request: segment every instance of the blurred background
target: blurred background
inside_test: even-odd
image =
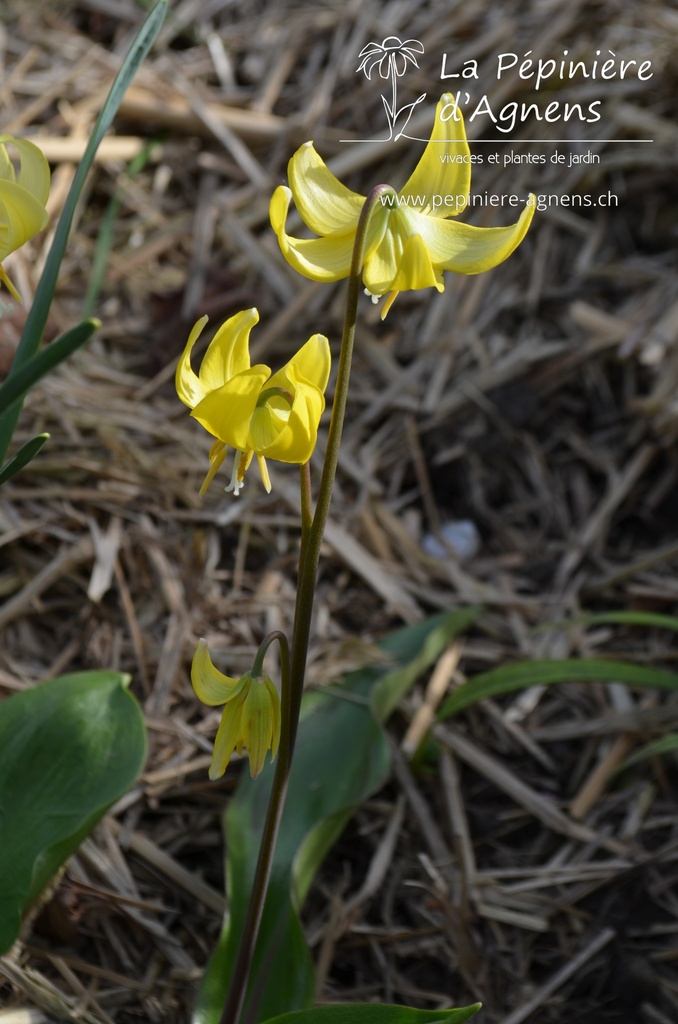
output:
[[[212,786],[205,773],[219,712],[206,713],[192,695],[187,668],[200,635],[229,674],[244,672],[266,631],[290,628],[298,541],[296,468],[273,463],[270,496],[251,473],[238,500],[218,484],[199,500],[210,440],[175,397],[175,364],[195,319],[208,312],[211,330],[236,311],[256,304],[262,321],[252,334],[252,359],[277,368],[315,331],[324,332],[338,353],[345,287],[307,282],[286,265],[268,221],[268,202],[295,149],[309,138],[342,181],[363,194],[381,180],[401,188],[425,147],[440,94],[461,89],[473,163],[472,193],[557,197],[536,213],[526,240],[501,267],[477,277],[447,275],[445,292],[401,293],[384,323],[368,298],[362,302],[347,425],[319,580],[309,681],[318,686],[375,657],[375,644],[389,630],[441,610],[482,604],[484,611],[453,656],[452,683],[519,658],[622,655],[661,665],[676,659],[666,631],[561,626],[564,618],[611,608],[672,613],[676,604],[678,364],[676,45],[678,12],[674,3],[569,0],[315,3],[173,0],[157,46],[141,68],[103,145],[74,227],[52,313],[51,337],[90,313],[103,321],[93,342],[31,393],[15,440],[48,430],[52,440],[30,467],[4,488],[0,516],[0,686],[4,694],[67,671],[103,666],[130,672],[151,731],[151,756],[140,786],[78,854],[28,937],[22,965],[76,994],[89,991],[105,1021],[185,1021],[223,911],[220,812],[239,770]],[[398,780],[360,811],[332,853],[310,900],[305,923],[320,964],[318,999],[404,1002],[429,1009],[483,1000],[482,1024],[675,1020],[678,1010],[672,856],[676,838],[674,763],[664,761],[602,786],[595,773],[623,734],[676,722],[675,705],[612,688],[567,686],[531,691],[463,714],[453,727],[490,761],[455,758],[456,810],[448,822],[450,780],[433,754],[419,758],[418,795],[440,821],[457,865],[460,829],[467,858],[449,887]],[[17,0],[0,4],[1,130],[38,142],[53,166],[52,227],[6,262],[26,305],[0,297],[0,373],[7,372],[65,195],[99,109],[144,12],[133,0]],[[389,141],[384,101],[393,95],[385,64],[359,71],[363,48],[391,37],[422,44],[397,80],[399,105],[417,103],[402,139]],[[651,62],[644,77],[551,77],[539,87],[516,72],[525,58],[562,60]],[[400,806],[400,826],[381,885],[336,932],[329,908],[359,890],[389,821]],[[131,930],[115,892],[120,871],[149,905]],[[516,221],[519,209],[482,204],[461,214],[468,223],[490,226]],[[392,724],[399,744],[426,697],[426,679]],[[596,106],[599,121],[545,117],[555,102]],[[546,820],[543,802],[586,824],[588,842]],[[0,1003],[26,1004],[15,989],[0,986]],[[509,52],[518,64],[497,78],[498,56]],[[522,116],[521,104],[536,104],[545,120]],[[186,889],[184,870],[205,886]],[[321,465],[324,425],[312,467]],[[543,799],[532,804],[516,780]]]

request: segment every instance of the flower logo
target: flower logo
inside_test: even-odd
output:
[[[390,102],[382,95],[383,102],[389,126],[389,138],[393,138],[394,127],[399,117],[406,115],[405,120],[396,138],[400,137],[408,123],[416,106],[425,98],[426,93],[419,96],[417,100],[398,109],[397,102],[397,79],[404,75],[409,63],[419,68],[415,54],[423,54],[424,46],[419,40],[413,39],[402,41],[397,36],[387,36],[381,43],[369,42],[358,54],[361,59],[357,71],[363,71],[367,79],[371,81],[372,74],[376,69],[382,79],[391,80],[391,98]]]

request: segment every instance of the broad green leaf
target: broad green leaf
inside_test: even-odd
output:
[[[472,678],[453,693],[443,704],[439,712],[439,721],[447,718],[468,706],[481,700],[495,697],[536,685],[544,685],[572,681],[607,682],[613,681],[640,687],[673,690],[678,690],[678,674],[622,661],[587,659],[563,659],[544,661],[527,661],[500,667]]]
[[[313,993],[313,967],[297,915],[320,863],[357,806],[386,780],[391,762],[387,742],[370,706],[375,685],[387,669],[372,667],[349,674],[341,685],[305,695],[288,792],[257,949],[251,974],[252,979],[243,1019],[251,1012],[256,1023],[278,1014],[310,1005]],[[272,781],[271,769],[253,782],[245,771],[225,816],[227,852],[226,873],[230,913],[201,988],[193,1024],[219,1024],[247,908]],[[455,614],[441,615],[394,633],[380,644],[391,666],[401,669],[410,664],[412,682],[434,660],[451,635],[448,619],[457,620]],[[426,665],[421,653],[433,632],[438,634],[437,642],[429,644]]]
[[[5,412],[16,402],[23,399],[28,391],[43,377],[79,348],[83,346],[101,325],[100,321],[93,319],[84,321],[70,329],[38,353],[15,373],[10,375],[0,388],[0,414]]]
[[[622,770],[643,761],[656,756],[661,756],[678,751],[678,734],[672,733],[659,738],[646,744],[631,755],[624,761],[619,770]]]
[[[419,626],[428,627],[427,634],[422,640],[418,654],[403,668],[383,676],[375,685],[372,692],[372,704],[375,715],[379,721],[385,721],[422,674],[441,654],[449,642],[470,626],[480,613],[480,608],[470,607],[450,613],[442,613],[436,620],[430,619],[412,628],[416,630]],[[437,620],[436,628],[430,629],[430,623]]]
[[[43,433],[32,438],[28,441],[16,452],[11,456],[0,470],[0,485],[4,483],[27,465],[39,452],[50,437],[49,433]]]
[[[434,1024],[439,1021],[448,1024],[463,1024],[480,1010],[482,1004],[477,1003],[468,1007],[434,1011],[415,1009],[396,1005],[380,1004],[344,1004],[323,1006],[284,1014],[269,1020],[264,1024]]]
[[[298,908],[302,907],[319,866],[342,833],[355,810],[354,806],[349,806],[322,820],[305,838],[298,851],[294,860],[292,881],[293,887],[292,895],[294,906]]]
[[[8,951],[18,934],[22,917],[60,866],[65,862],[112,804],[134,783],[146,757],[146,736],[141,710],[128,690],[129,677],[115,672],[91,671],[62,677],[12,695],[0,703],[0,954]]]
[[[47,258],[10,372],[10,377],[32,360],[40,347],[76,207],[99,145],[112,122],[128,87],[148,53],[161,28],[167,8],[167,0],[159,0],[147,16],[119,70],[97,120],[65,201],[49,254]],[[21,409],[21,401],[0,416],[0,463],[5,459]]]

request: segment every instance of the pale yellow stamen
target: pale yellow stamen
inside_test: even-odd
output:
[[[228,447],[218,439],[211,447],[209,455],[210,467],[198,494],[202,497],[205,495],[213,479],[223,462],[228,451]]]
[[[271,482],[265,458],[263,456],[257,455],[257,459],[259,467],[261,478],[266,491],[270,494],[272,487]]]
[[[23,303],[20,295],[0,264],[0,281],[2,281],[16,300],[20,303]]]

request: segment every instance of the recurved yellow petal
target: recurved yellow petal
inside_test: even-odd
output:
[[[452,94],[448,93],[442,96],[437,105],[433,130],[422,156],[410,177],[401,191],[400,196],[420,197],[425,199],[424,205],[409,206],[437,218],[444,218],[458,215],[466,205],[470,191],[471,175],[470,151],[466,137],[461,111],[457,108]],[[458,200],[455,204],[446,206],[444,200],[445,196],[454,196]],[[434,207],[434,196],[442,198],[442,202]],[[459,156],[463,162],[456,161]]]
[[[242,687],[242,679],[237,679],[224,675],[213,665],[209,652],[207,642],[202,638],[198,644],[193,659],[191,669],[191,680],[193,688],[200,701],[210,706],[222,705],[232,699]]]
[[[229,318],[219,329],[207,349],[200,367],[200,380],[207,393],[221,386],[237,374],[250,368],[249,343],[250,332],[260,319],[256,308],[251,308],[240,312]]]
[[[469,275],[484,272],[498,265],[513,252],[524,238],[532,219],[536,206],[532,203],[527,203],[516,223],[505,227],[486,228],[473,226],[455,221],[447,221],[416,214],[410,215],[417,220],[419,232],[437,269],[448,270]]]
[[[299,148],[290,160],[288,166],[288,175],[297,208],[305,224],[318,235],[326,235],[355,228],[364,202],[364,197],[350,190],[337,179],[317,153],[312,142],[307,142]]]
[[[249,333],[260,317],[255,307],[235,314],[221,326],[210,343],[203,357],[198,375],[191,368],[191,352],[208,320],[207,315],[198,320],[192,330],[176,369],[175,384],[179,398],[192,409],[211,392],[222,386],[232,377],[250,367],[249,346]]]
[[[260,392],[270,373],[269,368],[262,364],[241,372],[222,386],[206,395],[192,411],[192,416],[196,419],[211,433],[227,445],[241,451],[246,451],[248,447],[249,425],[256,408]]]
[[[196,322],[191,331],[182,355],[179,360],[175,374],[175,385],[178,396],[184,404],[193,409],[207,392],[199,378],[192,369],[190,359],[192,350],[209,318],[206,314]]]
[[[41,150],[34,144],[28,140],[18,139],[8,134],[0,134],[0,147],[2,154],[0,161],[0,177],[11,181],[15,181],[24,188],[43,206],[47,201],[49,193],[50,179],[49,165]],[[19,157],[20,165],[18,176],[15,174],[13,166],[6,149],[8,143],[14,148]]]
[[[5,180],[0,180],[0,261],[17,249],[46,226],[49,216],[43,205],[25,189],[19,185]]]
[[[331,366],[331,355],[328,338],[321,334],[315,334],[305,343],[281,370],[276,372],[267,383],[267,387],[288,387],[292,383],[302,380],[308,381],[324,392],[328,383]]]
[[[353,227],[315,239],[299,239],[287,234],[285,224],[292,194],[286,186],[278,186],[271,199],[270,208],[270,220],[286,260],[301,274],[313,280],[329,282],[339,280],[347,276],[350,269],[355,232]]]

